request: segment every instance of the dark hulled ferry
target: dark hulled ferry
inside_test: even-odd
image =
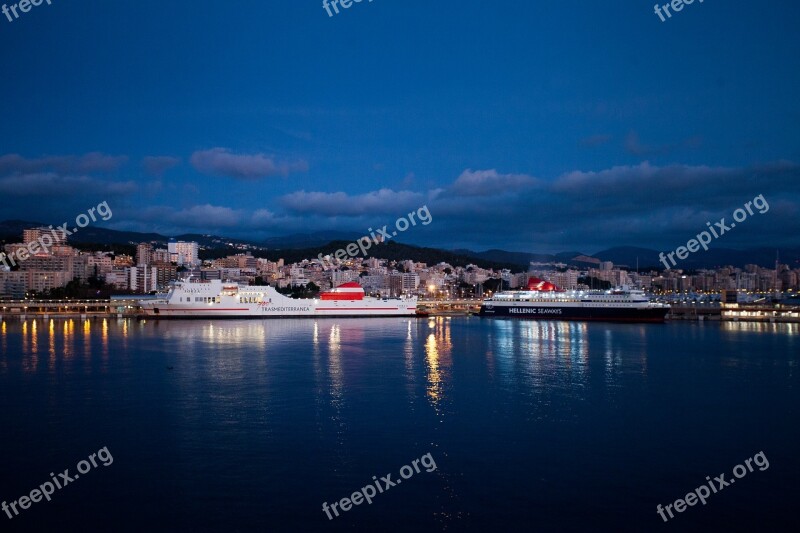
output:
[[[565,291],[550,283],[536,278],[530,278],[527,290],[506,291],[500,292],[484,300],[479,313],[482,317],[503,317],[557,320],[585,320],[631,322],[663,322],[670,309],[669,305],[651,302],[643,291],[624,288],[605,291]]]

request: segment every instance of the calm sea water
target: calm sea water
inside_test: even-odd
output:
[[[437,317],[424,319],[139,322],[131,320],[5,320],[0,328],[0,500],[15,501],[68,467],[74,476],[77,462],[106,446],[114,463],[95,468],[12,519],[0,513],[2,531],[417,531],[788,531],[797,520],[800,431],[800,329],[799,325],[670,323],[663,325],[620,325]],[[664,524],[655,507],[673,502],[707,481],[762,451],[770,463]],[[336,502],[389,473],[396,482],[401,467],[430,452],[437,470],[421,472],[330,521],[321,504]]]

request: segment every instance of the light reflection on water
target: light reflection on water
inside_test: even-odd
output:
[[[440,317],[428,319],[427,329],[429,331],[425,340],[425,358],[427,373],[427,396],[433,408],[441,415],[439,405],[443,398],[445,385],[449,380],[452,358],[451,317]]]
[[[0,320],[0,346],[2,349],[3,354],[6,354],[8,350],[8,339],[7,322],[4,320]],[[6,357],[0,357],[0,369],[7,372],[8,366],[8,362]]]
[[[91,347],[92,339],[91,322],[88,318],[83,321],[83,355],[85,360],[88,361],[92,358],[92,351]],[[87,364],[87,374],[90,370],[90,368]]]
[[[52,373],[55,367],[56,359],[56,345],[55,324],[55,320],[50,318],[49,322],[48,335],[49,339],[48,346],[49,346],[48,355],[48,371]]]
[[[548,321],[435,317],[423,319],[215,321],[49,320],[3,320],[0,324],[0,392],[10,400],[25,398],[25,413],[6,412],[16,426],[24,423],[24,414],[38,405],[38,416],[26,431],[46,443],[58,429],[78,441],[88,429],[115,440],[103,441],[128,458],[126,480],[151,467],[153,479],[171,479],[184,515],[198,515],[194,502],[218,502],[219,494],[234,494],[246,512],[259,513],[267,506],[292,509],[293,516],[318,511],[319,501],[354,490],[373,474],[382,474],[429,451],[441,465],[435,474],[415,480],[417,493],[396,491],[397,498],[418,498],[408,515],[426,513],[443,529],[458,530],[459,522],[483,504],[500,513],[520,513],[519,500],[509,499],[521,476],[534,481],[542,498],[555,491],[549,503],[572,501],[573,489],[559,489],[561,465],[574,463],[578,480],[596,457],[623,457],[602,463],[625,470],[628,459],[675,437],[669,428],[692,415],[686,404],[700,412],[685,440],[695,446],[706,416],[715,416],[737,436],[744,416],[753,424],[791,400],[798,359],[795,324],[674,323],[663,325],[622,325]],[[745,399],[759,407],[727,419],[727,413],[754,381],[771,393]],[[637,429],[645,427],[633,440],[608,429]],[[151,493],[140,489],[131,500],[139,504],[152,498]],[[489,479],[496,493],[483,493],[484,481]],[[609,495],[609,501],[624,500],[625,491]],[[635,477],[639,464],[625,472],[626,479]],[[166,458],[158,464],[153,461],[153,449]],[[694,466],[681,474],[684,480],[696,474]],[[606,471],[592,479],[595,483],[615,473]]]
[[[416,399],[416,389],[415,385],[416,379],[416,375],[414,369],[415,350],[414,349],[414,336],[412,332],[412,322],[414,321],[409,320],[406,325],[406,331],[405,340],[403,346],[404,370],[406,381],[405,387],[406,393],[412,402]]]
[[[493,373],[496,367],[500,379],[509,390],[521,386],[535,393],[551,387],[567,389],[585,385],[587,377],[590,347],[591,343],[589,337],[586,323],[556,321],[496,320],[492,332],[492,345],[487,353],[490,358],[489,370]],[[611,343],[610,337],[606,342],[606,365],[613,363]]]
[[[534,419],[543,415],[549,407],[567,399],[587,401],[601,390],[603,399],[615,402],[619,392],[635,383],[646,384],[650,373],[650,352],[677,334],[687,346],[677,351],[677,361],[696,349],[699,357],[706,357],[703,346],[716,342],[720,349],[714,362],[718,367],[739,370],[763,366],[767,362],[741,357],[734,347],[747,342],[795,344],[798,329],[796,324],[751,323],[639,325],[603,325],[578,322],[432,317],[423,319],[218,321],[185,321],[83,320],[76,326],[76,320],[3,320],[0,329],[0,374],[46,372],[51,374],[75,367],[83,374],[104,374],[117,364],[134,364],[143,346],[148,346],[160,369],[175,367],[172,386],[181,399],[181,409],[199,409],[208,390],[213,398],[210,409],[231,414],[242,406],[237,394],[241,387],[251,387],[266,416],[286,407],[277,392],[287,379],[306,378],[312,384],[317,428],[321,433],[332,431],[343,444],[352,425],[350,418],[357,398],[352,391],[364,386],[391,387],[397,382],[409,408],[418,413],[424,404],[442,422],[452,410],[452,391],[457,385],[456,375],[469,376],[472,382],[498,388],[498,402],[514,398],[526,401]],[[789,376],[793,376],[798,362],[793,358],[768,362],[776,366],[786,365]]]
[[[229,372],[240,373],[255,362],[252,354],[259,354],[262,363],[288,343],[308,346],[315,380],[330,393],[329,401],[341,407],[344,400],[348,370],[355,367],[344,363],[347,357],[366,356],[385,338],[402,338],[401,354],[407,395],[413,399],[418,383],[418,363],[424,368],[425,393],[432,407],[438,408],[446,393],[454,360],[468,352],[480,351],[487,380],[498,379],[507,386],[522,382],[532,389],[555,385],[566,387],[587,384],[590,377],[590,354],[603,360],[606,385],[612,386],[617,382],[624,367],[634,362],[633,371],[645,377],[648,371],[648,338],[650,325],[609,325],[593,329],[601,335],[589,335],[591,325],[581,322],[457,319],[442,316],[424,319],[221,321],[183,321],[83,320],[78,330],[74,319],[28,319],[19,321],[4,319],[0,325],[0,370],[9,371],[9,340],[15,340],[23,372],[35,372],[43,361],[50,372],[59,364],[74,357],[78,350],[86,363],[96,356],[112,361],[117,354],[127,356],[131,338],[156,340],[190,360],[197,349],[214,350],[226,355],[214,367],[221,379]],[[710,334],[734,341],[746,335],[761,334],[785,336],[792,345],[800,330],[799,324],[724,322],[720,324],[694,324],[687,330],[684,323],[654,327],[684,326],[684,332],[694,342],[704,342]],[[458,324],[458,334],[454,335],[453,324]]]
[[[109,354],[108,343],[108,319],[104,318],[102,322],[102,338],[103,356],[106,360]]]
[[[746,333],[750,332],[765,333],[777,333],[794,336],[800,335],[800,323],[781,323],[759,322],[732,322],[726,321],[721,323],[722,330],[731,333]]]

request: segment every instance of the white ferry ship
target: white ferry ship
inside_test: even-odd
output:
[[[507,291],[500,292],[484,300],[478,315],[486,317],[510,317],[536,319],[565,320],[586,320],[632,322],[663,322],[670,309],[669,305],[651,302],[643,291],[624,288],[605,291],[565,291],[550,283],[536,278],[530,278],[527,290]]]
[[[229,318],[356,317],[411,316],[416,314],[417,297],[383,298],[366,297],[362,287],[356,282],[346,283],[321,294],[316,299],[295,299],[282,295],[271,286],[251,286],[217,280],[196,281],[189,280],[175,282],[165,298],[141,301],[142,313],[146,317],[165,318]]]

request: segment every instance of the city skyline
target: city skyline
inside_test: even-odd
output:
[[[800,269],[795,262],[781,263],[777,255],[774,268],[765,268],[754,261],[740,266],[729,264],[712,268],[669,268],[663,253],[659,254],[665,269],[646,264],[640,270],[637,255],[635,271],[630,265],[585,256],[532,260],[520,268],[486,263],[495,258],[453,254],[428,261],[430,250],[395,259],[381,255],[386,249],[374,249],[372,255],[360,254],[360,247],[383,245],[360,240],[344,245],[334,253],[303,256],[308,250],[276,250],[281,257],[263,257],[263,250],[219,254],[220,248],[210,257],[201,257],[201,247],[197,241],[139,242],[132,254],[74,247],[55,228],[31,227],[22,231],[22,242],[5,244],[0,255],[0,297],[21,298],[35,295],[46,298],[83,294],[120,291],[142,294],[172,291],[176,283],[193,278],[206,283],[216,280],[258,287],[266,285],[304,294],[351,285],[359,290],[387,298],[407,295],[461,297],[468,293],[479,298],[499,288],[522,288],[543,281],[552,283],[549,290],[572,290],[591,289],[597,282],[616,287],[633,287],[656,294],[679,293],[716,293],[735,292],[788,294],[789,298],[800,286]],[[404,248],[401,253],[411,253],[412,248]],[[112,213],[105,205],[109,220]]]
[[[324,256],[333,257],[337,251],[348,257],[380,257],[381,248],[371,248],[379,244],[378,239],[365,243],[369,236],[355,238],[357,233],[327,232],[287,235],[262,242],[208,234],[159,235],[154,233],[123,232],[102,228],[98,231],[84,230],[79,241],[63,234],[65,226],[47,225],[36,222],[0,221],[0,251],[0,267],[16,266],[14,260],[21,249],[31,257],[42,248],[46,253],[53,244],[66,246],[72,252],[98,250],[109,250],[108,246],[114,246],[118,253],[144,245],[169,248],[174,263],[176,255],[174,245],[189,242],[196,247],[190,254],[196,259],[220,256],[221,252],[239,253],[248,252],[256,253],[260,257],[272,257],[277,253],[297,257],[299,253],[306,252],[309,259],[324,265]],[[403,250],[413,256],[429,253],[443,253],[471,260],[503,264],[526,265],[530,262],[546,261],[549,257],[555,262],[590,263],[594,261],[611,261],[629,268],[677,269],[690,271],[727,266],[742,267],[750,263],[765,267],[780,262],[793,266],[800,266],[800,247],[772,247],[764,244],[742,249],[724,247],[702,238],[717,239],[734,228],[723,226],[727,231],[717,230],[721,222],[716,223],[694,239],[668,253],[652,248],[625,246],[615,246],[594,252],[564,249],[550,253],[534,250],[517,252],[495,248],[487,250],[453,249],[419,246],[413,243],[390,241],[404,246]],[[51,242],[43,243],[42,239],[28,238],[29,234],[43,235]],[[334,247],[348,245],[349,252]],[[395,238],[389,236],[384,244]],[[380,232],[376,238],[383,240]]]

